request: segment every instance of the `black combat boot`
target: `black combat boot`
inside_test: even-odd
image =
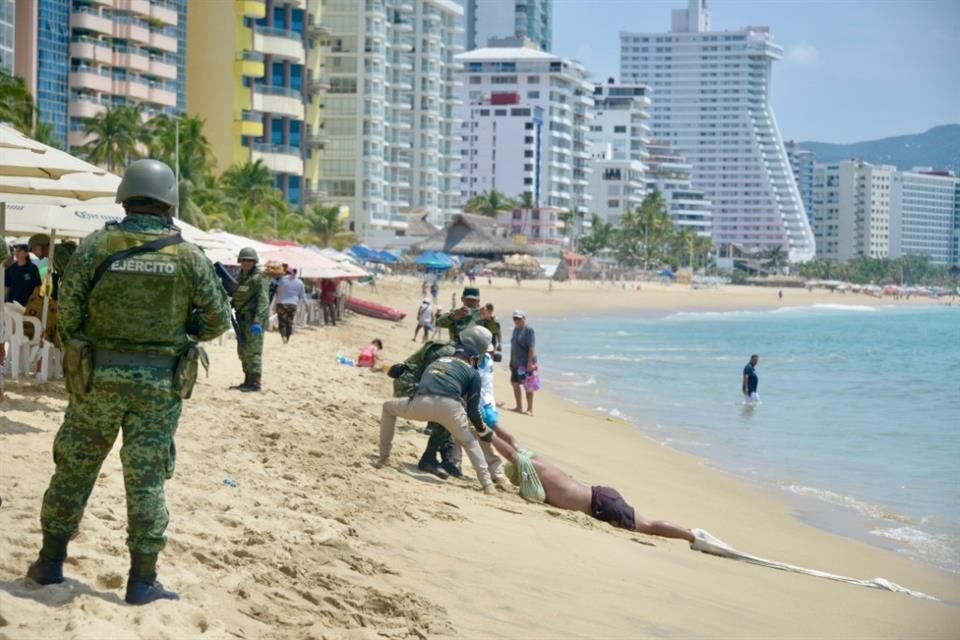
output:
[[[440,467],[450,476],[456,478],[462,478],[462,474],[459,457],[456,450],[456,444],[448,430],[441,428],[435,428],[434,432],[429,439],[434,442],[441,459]]]
[[[261,388],[261,374],[252,374],[248,377],[250,378],[249,383],[245,387],[241,387],[240,391],[249,392],[260,392]]]
[[[430,473],[442,479],[446,479],[448,476],[447,472],[437,463],[437,451],[436,447],[432,441],[428,440],[426,447],[418,463],[418,469],[423,472]]]
[[[131,567],[126,587],[125,600],[129,605],[143,605],[159,600],[179,600],[178,594],[164,588],[157,578],[156,571],[156,565],[158,554],[143,554],[131,551]]]
[[[251,374],[245,373],[243,382],[237,385],[231,386],[230,389],[243,391],[247,389],[250,385],[251,381]]]
[[[27,577],[42,585],[59,584],[64,581],[63,572],[63,564],[67,556],[67,546],[69,542],[69,537],[56,537],[44,533],[42,547],[37,560],[28,567]]]

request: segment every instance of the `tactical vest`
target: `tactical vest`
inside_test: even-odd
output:
[[[237,286],[232,295],[232,304],[237,313],[238,320],[245,323],[250,323],[256,320],[256,318],[259,302],[256,298],[260,293],[261,283],[259,279],[265,278],[262,273],[254,269],[247,275],[241,274],[238,280]]]
[[[87,298],[87,314],[83,331],[96,348],[133,352],[154,351],[169,355],[178,355],[188,341],[185,328],[189,319],[193,287],[190,260],[191,247],[184,243],[151,252],[140,253],[114,262]],[[118,252],[156,239],[159,235],[113,230],[109,230],[95,239],[93,251],[98,263]]]

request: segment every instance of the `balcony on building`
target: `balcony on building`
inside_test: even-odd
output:
[[[114,34],[114,25],[112,17],[104,16],[99,9],[87,6],[79,6],[73,9],[70,18],[70,25],[71,29],[77,29],[95,32],[112,37]]]
[[[170,80],[177,80],[177,61],[175,56],[168,54],[150,54],[149,73],[155,76]]]
[[[72,118],[94,118],[100,114],[107,110],[107,105],[103,103],[99,97],[91,95],[77,94],[70,95],[69,108],[69,116]]]
[[[305,109],[302,92],[288,87],[279,87],[262,84],[258,84],[254,86],[253,101],[253,109],[256,111],[281,114],[299,120],[304,120]]]
[[[309,129],[306,136],[308,144],[312,147],[323,147],[329,139],[326,129],[323,127],[318,127]]]
[[[257,78],[263,77],[265,73],[264,54],[252,51],[244,51],[236,55],[234,63],[234,72],[239,75],[248,77]]]
[[[134,99],[137,101],[148,101],[150,97],[150,88],[148,84],[141,80],[128,77],[124,78],[114,78],[112,94],[119,95]]]
[[[235,14],[241,16],[250,18],[255,20],[264,18],[266,15],[266,4],[264,0],[234,0]]]
[[[71,58],[87,60],[91,60],[98,63],[113,64],[113,56],[110,44],[108,41],[98,39],[93,37],[81,35],[71,38],[70,51]]]
[[[69,81],[71,88],[79,88],[88,89],[104,93],[112,93],[113,85],[111,73],[107,68],[97,68],[85,65],[71,66]]]
[[[151,2],[149,15],[153,20],[174,26],[178,26],[178,8],[176,0],[162,0]]]
[[[177,101],[176,88],[167,84],[158,82],[152,82],[148,84],[149,90],[149,95],[148,100],[153,103],[168,107],[176,107]]]
[[[177,53],[177,38],[175,32],[175,28],[171,27],[167,27],[160,29],[150,26],[149,43],[151,47],[170,53]]]
[[[258,51],[294,61],[300,64],[304,64],[306,60],[305,48],[301,34],[291,30],[273,27],[254,25],[253,48]]]
[[[150,35],[151,31],[150,26],[144,19],[126,15],[115,15],[113,34],[114,38],[145,44],[150,44]]]
[[[244,111],[239,113],[234,113],[233,124],[233,130],[234,136],[247,136],[253,138],[258,138],[263,136],[264,129],[263,126],[263,114],[251,111]]]
[[[301,151],[298,147],[286,145],[280,145],[263,142],[252,142],[251,147],[251,161],[262,160],[263,164],[274,173],[282,173],[303,176],[303,161]]]
[[[316,93],[326,91],[331,88],[330,78],[325,74],[319,73],[315,74],[310,72],[307,79],[307,88],[309,93]]]
[[[120,67],[132,71],[149,72],[150,62],[148,55],[145,51],[137,47],[124,45],[114,45],[113,51],[112,62],[114,67]]]

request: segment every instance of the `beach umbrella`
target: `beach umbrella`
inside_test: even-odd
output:
[[[415,264],[428,270],[445,271],[453,267],[455,264],[454,260],[448,255],[442,252],[438,252],[428,251],[419,256]]]

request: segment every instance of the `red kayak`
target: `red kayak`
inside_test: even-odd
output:
[[[356,313],[366,316],[385,320],[398,321],[403,319],[406,315],[406,313],[391,307],[353,297],[348,297],[345,304],[347,308]]]

